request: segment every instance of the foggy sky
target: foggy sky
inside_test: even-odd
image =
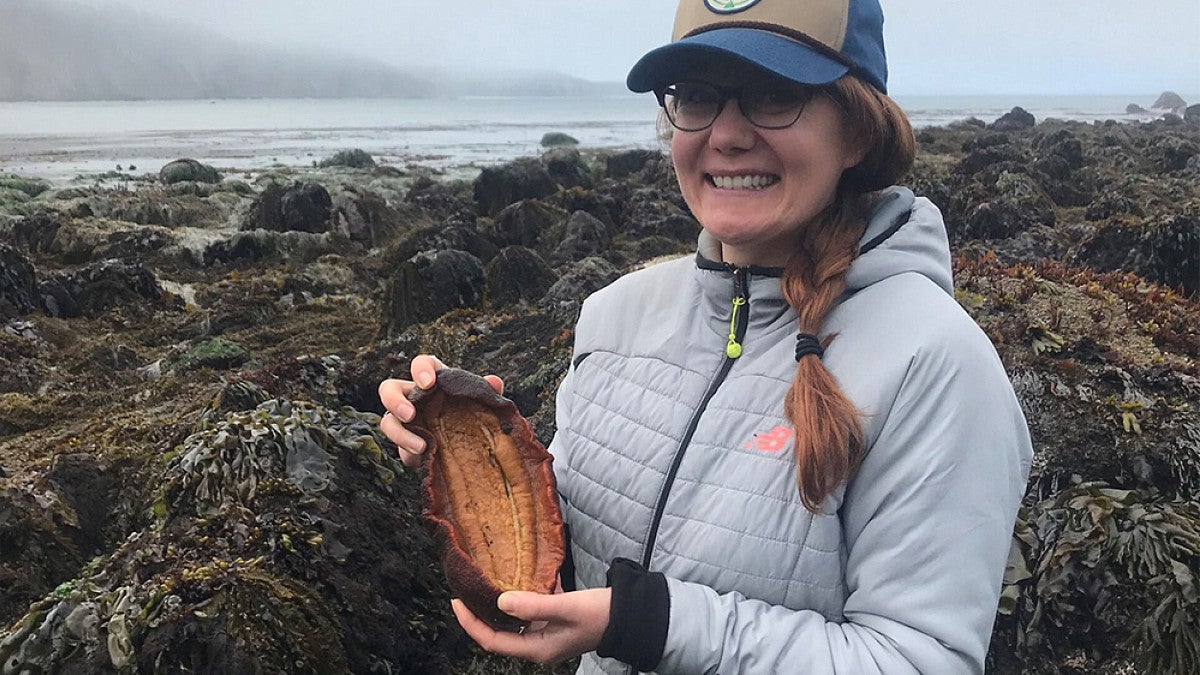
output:
[[[366,56],[406,68],[432,63],[457,71],[555,71],[595,81],[621,81],[638,56],[669,39],[675,6],[674,0],[524,0],[518,3],[489,0],[349,0],[209,0],[204,3],[165,3],[160,0],[77,0],[94,6],[125,6],[204,27],[246,42]],[[891,93],[902,95],[939,94],[1155,94],[1168,89],[1185,94],[1200,94],[1200,0],[1008,0],[884,0]]]

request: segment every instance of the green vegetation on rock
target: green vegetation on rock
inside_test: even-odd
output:
[[[190,349],[176,358],[168,362],[169,367],[179,372],[184,372],[203,367],[211,368],[217,370],[225,370],[239,366],[249,360],[251,354],[239,344],[219,337],[193,344]]]
[[[364,169],[375,168],[376,162],[370,154],[360,149],[340,150],[332,156],[318,162],[317,166],[321,168],[338,167],[343,167]]]

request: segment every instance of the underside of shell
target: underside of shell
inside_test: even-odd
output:
[[[526,623],[497,609],[495,600],[503,591],[518,590],[553,593],[564,554],[561,513],[549,454],[535,438],[531,428],[510,400],[496,394],[483,378],[463,370],[445,369],[438,371],[436,386],[429,390],[415,390],[411,398],[418,412],[410,427],[427,442],[423,490],[425,515],[433,527],[449,587],[475,614],[497,628],[516,631]]]

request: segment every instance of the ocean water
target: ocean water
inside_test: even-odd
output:
[[[342,149],[361,148],[380,160],[399,166],[420,165],[468,176],[480,167],[541,152],[540,139],[545,132],[558,131],[573,135],[584,149],[661,147],[655,129],[657,106],[652,95],[615,95],[599,97],[472,97],[448,99],[254,100],[0,103],[0,171],[60,181],[135,166],[134,173],[155,172],[173,158],[191,157],[230,171],[255,172],[275,164],[307,166]],[[1104,96],[897,96],[916,128],[945,124],[972,116],[989,123],[1018,104],[1040,119],[1149,121],[1162,113],[1125,114],[1127,104],[1151,105],[1154,95]]]

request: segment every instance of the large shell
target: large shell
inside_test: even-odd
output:
[[[497,609],[496,599],[503,591],[518,590],[552,593],[564,555],[562,521],[550,456],[512,402],[494,392],[483,378],[463,370],[449,368],[438,371],[436,386],[429,390],[415,389],[410,397],[417,411],[410,428],[427,442],[423,489],[425,516],[433,527],[448,585],[476,615],[498,629],[517,630],[526,623]]]

